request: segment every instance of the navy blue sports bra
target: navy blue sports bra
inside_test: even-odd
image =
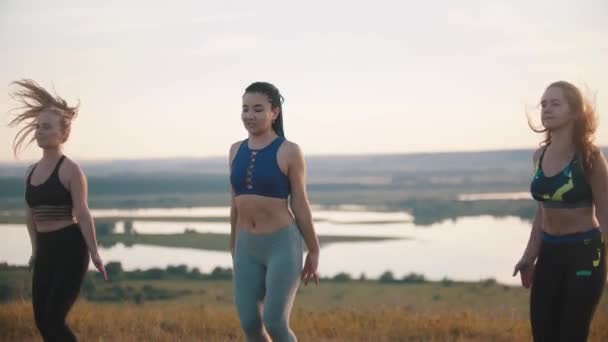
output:
[[[544,148],[536,165],[534,177],[531,183],[531,191],[533,198],[542,203],[543,207],[548,208],[571,208],[592,207],[592,190],[585,177],[581,161],[577,153],[571,161],[561,172],[551,177],[547,177],[542,170],[542,162],[546,149]]]
[[[235,196],[249,194],[286,199],[290,193],[290,186],[288,177],[280,170],[277,160],[277,151],[285,139],[279,136],[262,149],[255,150],[248,147],[248,139],[242,142],[232,163],[230,179],[234,192]]]

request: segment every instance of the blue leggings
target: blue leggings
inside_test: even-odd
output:
[[[237,230],[235,253],[233,261],[235,304],[242,328],[248,341],[265,341],[266,331],[274,342],[297,341],[295,334],[289,327],[289,316],[300,280],[303,255],[303,243],[301,234],[296,224],[292,224],[275,232],[267,234],[253,234],[243,230]]]

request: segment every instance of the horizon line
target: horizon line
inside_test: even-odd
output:
[[[536,147],[513,147],[502,149],[487,149],[483,150],[479,149],[465,150],[420,151],[414,152],[393,152],[349,153],[330,153],[324,154],[306,153],[304,158],[311,157],[345,157],[368,156],[389,156],[412,155],[450,154],[482,153],[497,152],[504,152],[527,151],[534,150]],[[125,157],[113,158],[85,159],[77,158],[78,161],[83,163],[125,161],[142,161],[146,160],[150,161],[154,160],[158,161],[177,160],[194,160],[217,159],[225,159],[227,155],[212,155],[208,156],[171,156],[149,157]],[[22,160],[0,160],[0,164],[20,164],[35,161],[35,159],[26,159]],[[608,146],[597,146],[602,149],[608,148]]]

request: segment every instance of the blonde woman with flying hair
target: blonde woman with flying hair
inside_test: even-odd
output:
[[[14,110],[18,112],[9,125],[12,127],[23,126],[17,133],[13,142],[13,150],[16,157],[21,148],[35,140],[42,151],[42,158],[36,163],[28,168],[25,175],[25,195],[26,223],[31,242],[32,252],[30,263],[33,268],[32,295],[35,323],[45,341],[76,341],[76,337],[66,323],[66,316],[77,298],[84,277],[88,268],[90,259],[106,281],[106,274],[103,263],[98,251],[94,225],[87,203],[87,183],[85,175],[79,165],[63,154],[62,149],[69,136],[72,120],[77,116],[78,106],[70,107],[62,97],[52,95],[34,81],[25,79],[14,82],[19,88],[11,96],[22,105]]]

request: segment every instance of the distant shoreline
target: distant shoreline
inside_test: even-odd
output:
[[[449,151],[445,150],[431,151],[407,152],[391,152],[365,153],[361,154],[355,153],[326,153],[320,154],[310,153],[306,154],[308,158],[350,158],[355,157],[359,158],[382,157],[410,157],[436,155],[456,155],[469,154],[526,152],[533,153],[537,147],[519,147],[521,148],[493,149],[481,149],[459,150]],[[104,158],[96,159],[76,158],[85,164],[117,163],[144,162],[155,162],[178,161],[182,162],[201,161],[199,160],[216,162],[225,164],[226,159],[226,155],[212,155],[208,156],[188,156],[166,157],[134,158],[125,157],[115,158]],[[38,160],[36,159],[29,159],[17,161],[13,159],[0,159],[0,167],[10,165],[26,166]],[[601,146],[601,149],[608,149],[608,147]]]
[[[487,199],[463,201],[458,199],[419,198],[415,199],[407,199],[399,201],[387,202],[383,205],[379,203],[370,204],[367,210],[390,212],[402,212],[411,215],[414,225],[431,225],[449,219],[456,219],[461,217],[487,215],[498,217],[514,216],[526,220],[532,220],[536,206],[535,202],[528,199]],[[208,216],[194,216],[190,217],[174,216],[152,216],[146,217],[122,215],[95,217],[95,222],[115,222],[128,220],[149,221],[207,222],[228,222],[228,217]],[[0,224],[16,224],[25,222],[22,205],[16,208],[0,208]],[[148,209],[152,208],[157,209],[164,208],[168,209],[200,207],[208,207],[198,202],[191,205],[172,206],[164,207],[153,201],[149,206],[141,206],[142,202],[133,203],[133,207],[123,205],[119,207],[111,206],[112,200],[106,206],[96,206],[100,209]],[[380,220],[371,222],[339,222],[344,224],[369,223],[382,224],[404,222],[406,220]],[[325,208],[331,208],[338,204],[320,205]],[[317,218],[317,223],[325,219]],[[217,206],[214,201],[210,206]],[[92,209],[97,207],[91,204]]]

